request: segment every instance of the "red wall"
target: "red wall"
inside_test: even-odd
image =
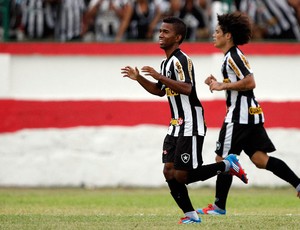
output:
[[[167,125],[169,121],[169,109],[166,102],[150,101],[106,101],[102,100],[92,101],[81,100],[73,101],[39,101],[5,98],[0,100],[0,132],[11,132],[26,128],[46,128],[53,127],[60,128],[82,126],[120,125],[127,126],[142,124],[148,124]],[[12,55],[33,55],[37,54],[44,55],[162,55],[162,52],[155,43],[2,43],[0,46],[0,53],[8,53]],[[262,101],[261,104],[266,116],[266,127],[300,128],[300,101],[286,102],[272,102]],[[253,43],[243,47],[243,51],[247,54],[254,55],[300,55],[300,43]],[[215,100],[213,101],[203,101],[205,111],[205,115],[208,127],[220,127],[225,113],[225,102],[221,100]],[[188,43],[183,45],[185,52],[189,54],[199,55],[210,54],[218,52],[210,43]]]

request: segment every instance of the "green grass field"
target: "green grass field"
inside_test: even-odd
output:
[[[227,216],[202,216],[202,224],[178,225],[177,223],[182,214],[175,204],[166,188],[155,189],[135,188],[95,189],[63,188],[0,188],[0,229],[15,230],[53,229],[57,230],[80,229],[161,229],[255,229],[300,229],[300,202],[293,188],[249,188],[243,189],[232,188],[228,202]],[[191,198],[196,207],[202,207],[213,201],[214,188],[194,188],[189,190]]]

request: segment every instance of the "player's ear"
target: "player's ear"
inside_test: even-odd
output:
[[[176,42],[179,43],[181,41],[182,37],[182,35],[178,35],[180,34],[176,35]]]
[[[225,35],[226,39],[231,40],[232,38],[232,34],[229,32],[228,31]]]

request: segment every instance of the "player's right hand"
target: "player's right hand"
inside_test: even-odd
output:
[[[137,67],[133,68],[129,66],[125,66],[127,67],[121,68],[121,74],[123,74],[123,77],[127,77],[133,80],[137,80],[137,78],[139,75],[139,69],[138,71]]]

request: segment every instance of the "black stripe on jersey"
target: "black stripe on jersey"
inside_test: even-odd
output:
[[[182,67],[182,69],[184,72],[184,77],[185,77],[184,81],[187,82],[188,72],[187,68],[184,68],[188,66],[187,61],[186,55],[185,57],[182,52],[178,52],[173,55],[179,60]],[[184,112],[181,99],[180,94],[174,97],[176,102],[178,112],[178,116],[185,120]],[[176,79],[175,72],[176,71],[175,69],[176,63],[172,63],[171,67],[173,67],[172,73],[174,73],[174,80],[179,80],[181,79]],[[182,135],[184,131],[185,122],[180,126],[179,135]],[[172,112],[172,115],[174,118],[173,114]]]
[[[178,116],[184,120],[185,120],[185,115],[184,117],[183,109],[181,101],[180,95],[176,96],[175,95],[175,100],[177,105],[178,111]],[[185,123],[183,122],[184,123],[180,126],[179,135],[182,135],[184,133],[184,129]]]
[[[182,69],[181,69],[184,73],[184,82],[188,82],[190,81],[187,65],[188,67],[188,64],[186,56],[181,52],[177,52],[174,56],[179,60],[182,67]],[[184,119],[185,121],[184,110],[182,104],[182,99],[181,101],[180,95],[176,96],[175,95],[175,99],[177,106],[178,112],[178,116]],[[184,123],[180,126],[179,135],[181,135],[184,133],[185,123]],[[182,81],[182,79],[175,79],[175,80],[179,81],[178,80]],[[175,65],[172,65],[172,67],[175,66],[176,64],[175,62]],[[175,69],[174,71],[176,71]]]
[[[174,70],[174,65],[175,64],[171,63],[169,68],[169,72],[171,75],[169,76],[172,80],[176,80],[175,69]],[[175,114],[172,106],[170,106],[171,116],[173,119],[175,116]],[[165,71],[166,72],[166,68],[168,61],[165,61],[164,69]],[[170,98],[168,97],[169,104],[171,104]],[[167,77],[167,73],[164,73],[166,74],[165,77],[166,75]]]
[[[237,53],[237,49],[235,48],[231,50],[231,54],[232,58],[237,65],[238,69],[239,68],[243,75],[245,77],[250,74],[251,74],[249,70],[247,69],[246,64],[246,59],[245,62],[241,59],[240,55]],[[244,96],[253,96],[253,90],[249,90],[247,91],[239,91],[239,95],[240,94]],[[238,76],[237,78],[237,81],[241,80]]]
[[[250,74],[249,70],[246,67],[243,61],[237,52],[237,51],[236,47],[232,47],[234,48],[230,49],[230,53],[232,58],[244,76],[246,76]]]
[[[255,115],[250,115],[248,112],[248,124],[254,124],[254,119]],[[247,98],[247,104],[251,106],[251,104],[252,98],[248,97]]]
[[[229,79],[228,74],[226,70],[226,65],[228,57],[224,60],[222,67],[222,72],[224,79],[228,79],[228,77]],[[231,105],[231,99],[230,101],[231,95],[231,91],[229,90],[227,90],[228,97],[226,99],[226,104],[229,108]]]
[[[232,122],[239,122],[240,113],[241,107],[241,99],[242,95],[238,94],[237,99],[235,105],[236,105],[233,111],[232,118]]]
[[[262,123],[263,121],[263,115],[262,114],[258,114],[259,119],[259,123]],[[253,100],[256,107],[259,107],[259,105],[257,101],[256,102],[255,97]]]
[[[166,65],[165,67],[166,63],[166,60],[162,61],[162,62],[160,67],[163,72],[161,72],[162,75],[167,76],[165,70],[166,72]]]

